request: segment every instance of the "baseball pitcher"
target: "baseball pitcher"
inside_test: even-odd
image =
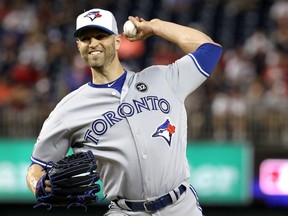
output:
[[[189,183],[189,167],[186,156],[187,134],[187,118],[184,104],[185,98],[204,82],[209,76],[215,67],[221,55],[222,48],[204,33],[193,28],[157,19],[147,21],[142,18],[132,16],[128,18],[133,24],[126,36],[131,42],[157,36],[174,44],[184,52],[184,56],[168,65],[153,65],[137,73],[125,69],[119,60],[117,52],[121,45],[121,36],[118,32],[117,25],[114,15],[110,12],[102,9],[92,9],[79,15],[76,21],[76,30],[74,34],[79,52],[84,62],[91,68],[92,80],[75,91],[69,94],[60,101],[44,123],[33,150],[31,158],[32,163],[27,172],[27,184],[39,202],[57,206],[57,198],[61,197],[58,205],[77,204],[86,205],[93,201],[99,191],[99,187],[96,182],[100,178],[103,184],[103,192],[111,202],[106,216],[143,216],[147,215],[168,216],[201,216],[202,212],[195,189]],[[65,175],[67,167],[77,167],[82,159],[92,154],[95,160],[94,166],[85,164],[85,171],[89,177],[85,184],[76,183],[81,180]],[[55,193],[64,187],[53,177],[58,171],[59,166],[65,178],[65,187],[74,187],[62,193]],[[83,184],[89,187],[79,191],[75,199],[69,200],[69,192],[83,187]],[[74,158],[64,158],[71,147],[74,151],[77,161],[75,166]],[[59,165],[59,160],[65,161],[65,168]],[[137,31],[130,31],[135,27]]]

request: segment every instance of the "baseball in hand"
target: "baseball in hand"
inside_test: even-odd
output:
[[[124,32],[125,35],[129,37],[133,37],[136,36],[137,32],[137,28],[135,26],[132,21],[128,20],[124,23],[124,24],[123,28]]]

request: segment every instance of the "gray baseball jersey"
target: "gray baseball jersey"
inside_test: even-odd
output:
[[[164,194],[176,187],[189,178],[189,168],[186,156],[187,134],[187,118],[184,103],[186,96],[195,90],[199,85],[205,81],[209,74],[202,69],[197,60],[197,55],[189,54],[167,66],[151,66],[138,73],[129,71],[125,72],[125,80],[121,93],[113,88],[98,88],[92,84],[85,84],[77,90],[69,94],[58,104],[44,123],[34,148],[31,159],[33,163],[37,163],[43,166],[50,161],[56,161],[67,154],[70,147],[76,152],[92,150],[98,162],[98,168],[103,184],[103,191],[110,200],[122,198],[140,200]]]

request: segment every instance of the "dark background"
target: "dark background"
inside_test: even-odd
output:
[[[44,208],[41,207],[33,210],[33,205],[14,205],[8,204],[6,205],[1,205],[0,209],[2,216],[16,216],[21,215],[25,216],[28,215],[35,216],[41,215],[46,216],[50,215],[57,216],[74,216],[85,215],[101,216],[105,213],[108,208],[107,206],[89,206],[86,212],[83,208],[72,208],[68,210],[64,208],[55,208],[48,211]],[[286,216],[288,211],[284,208],[269,208],[261,206],[245,207],[216,207],[212,207],[204,206],[203,211],[204,215],[209,216],[269,216]]]
[[[222,215],[269,216],[288,215],[288,196],[277,197],[271,200],[257,191],[260,163],[267,158],[288,159],[288,17],[288,0],[160,0],[156,1],[146,0],[100,0],[96,1],[90,0],[0,0],[0,138],[36,138],[45,119],[60,99],[65,95],[91,79],[89,70],[80,60],[73,36],[76,15],[91,8],[101,8],[111,10],[118,20],[119,33],[122,33],[122,26],[129,15],[142,17],[148,20],[156,17],[201,29],[223,46],[223,54],[218,66],[206,82],[188,97],[186,102],[188,119],[188,140],[236,141],[247,142],[254,148],[253,178],[253,199],[251,204],[231,206],[202,206],[206,216]],[[123,42],[119,55],[126,68],[137,71],[152,64],[169,64],[184,54],[173,45],[158,38],[152,37],[145,41],[132,44]],[[68,210],[59,208],[48,211],[42,208],[33,209],[33,204],[7,203],[3,201],[0,205],[0,215],[87,215],[103,215],[108,206],[90,206],[86,212],[76,208]],[[219,104],[227,106],[225,111]]]

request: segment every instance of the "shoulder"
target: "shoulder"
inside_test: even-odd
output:
[[[56,106],[54,110],[56,110],[58,111],[67,109],[67,107],[70,107],[71,102],[73,105],[75,101],[82,101],[78,99],[84,96],[82,95],[85,94],[85,90],[86,92],[89,88],[89,86],[90,85],[86,84],[71,92],[61,99],[60,101]]]
[[[178,70],[183,70],[184,67],[187,70],[189,70],[194,67],[194,63],[191,57],[191,53],[188,53],[175,61],[170,63],[171,64],[163,65],[153,65],[148,67],[141,71],[140,70],[139,76],[142,76],[146,74],[150,74],[149,75],[153,73],[153,77],[155,75],[162,75],[166,73],[176,73],[180,71]]]
[[[147,75],[151,75],[151,74],[155,75],[161,72],[163,72],[168,69],[168,65],[152,65],[150,66],[149,66],[138,72],[136,72],[133,74],[137,77],[142,77]]]

